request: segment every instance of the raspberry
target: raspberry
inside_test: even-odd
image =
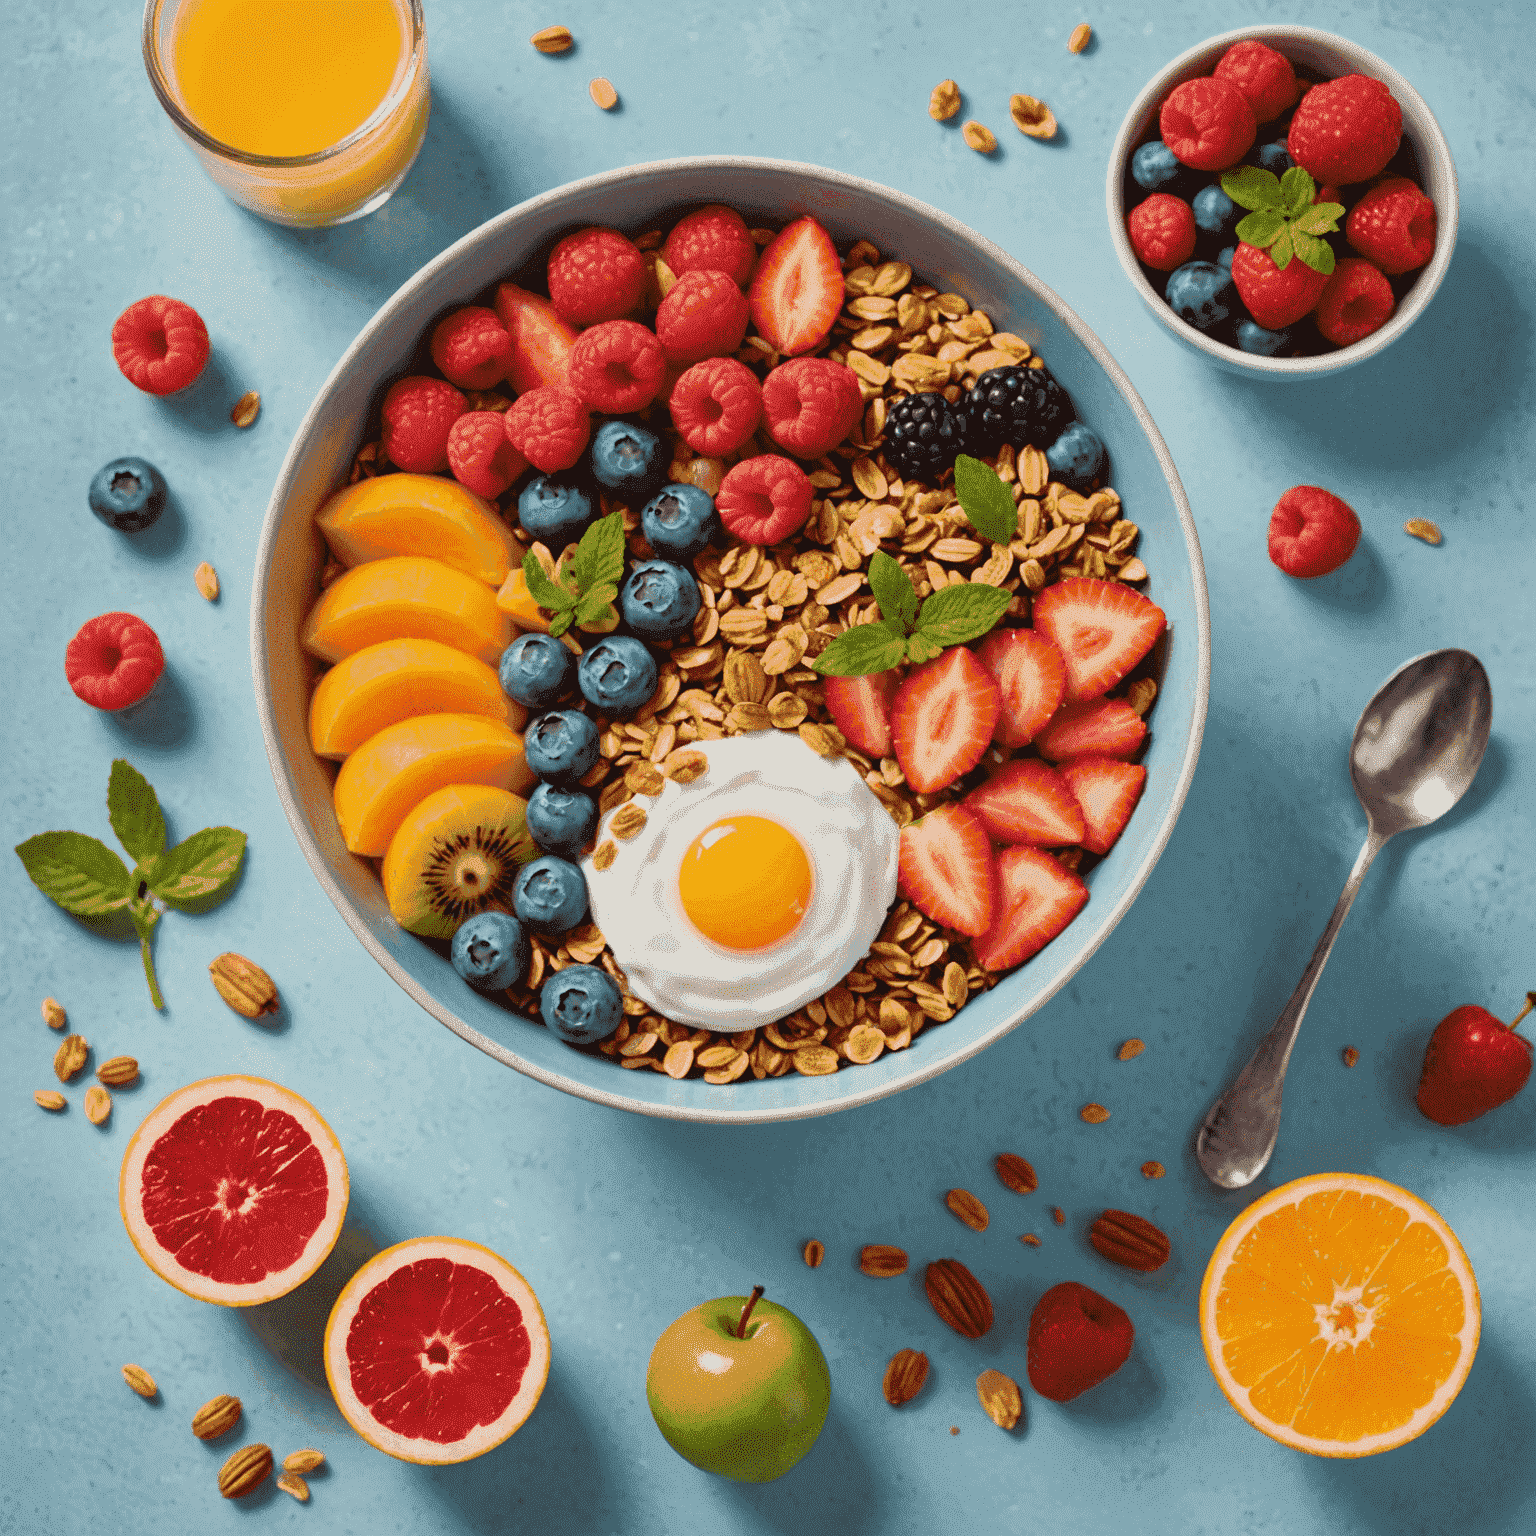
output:
[[[757,378],[744,364],[733,358],[712,358],[696,364],[685,371],[670,392],[669,405],[674,425],[690,448],[702,455],[717,456],[733,452],[743,446],[756,430],[762,414],[762,390]]]
[[[431,340],[431,353],[434,364],[455,385],[462,389],[485,390],[504,379],[513,361],[514,349],[512,339],[494,310],[479,306],[467,306],[447,315],[434,329]]]
[[[1213,71],[1213,76],[1226,80],[1238,88],[1247,100],[1256,123],[1269,122],[1297,101],[1298,88],[1291,62],[1284,56],[1255,39],[1240,41],[1228,49]]]
[[[387,392],[382,409],[382,444],[386,457],[400,469],[420,473],[436,473],[447,469],[447,443],[452,424],[469,408],[465,397],[448,382],[427,376],[409,376],[396,382]]]
[[[1232,274],[1242,301],[1255,321],[1266,330],[1281,331],[1308,313],[1315,307],[1328,280],[1326,275],[1309,266],[1298,257],[1293,257],[1284,269],[1279,269],[1267,251],[1239,242],[1232,263]]]
[[[163,652],[156,633],[142,620],[127,612],[110,612],[87,621],[67,645],[64,672],[71,688],[79,699],[101,710],[118,710],[141,701],[151,690],[165,668]]]
[[[571,354],[566,382],[590,407],[606,413],[621,414],[640,410],[655,398],[663,382],[666,360],[656,334],[637,322],[615,318],[590,327],[578,337]]]
[[[1376,331],[1389,319],[1395,308],[1395,299],[1389,282],[1375,266],[1360,257],[1349,257],[1338,261],[1334,272],[1328,279],[1316,307],[1315,322],[1323,337],[1338,346],[1346,346]]]
[[[721,270],[693,269],[681,276],[662,300],[656,316],[656,332],[668,360],[688,364],[710,357],[730,355],[741,345],[749,319],[748,300],[730,276]]]
[[[696,270],[724,271],[740,287],[746,287],[756,260],[757,249],[742,217],[731,208],[712,204],[686,216],[671,231],[663,248],[662,259],[677,276]]]
[[[725,475],[715,501],[722,522],[735,537],[748,544],[773,545],[789,537],[803,527],[812,506],[813,488],[804,471],[789,459],[774,455],[763,455],[741,461]]]
[[[112,328],[113,355],[120,370],[138,389],[159,396],[175,393],[191,385],[201,375],[210,355],[209,335],[202,319],[190,306],[163,295],[152,295],[133,304],[118,317]]]
[[[520,396],[503,417],[505,433],[519,453],[533,466],[546,474],[573,467],[582,456],[590,437],[590,422],[586,405],[573,390],[564,385],[537,387]]]
[[[1240,162],[1256,138],[1256,119],[1246,96],[1229,79],[1206,77],[1185,82],[1174,89],[1161,108],[1159,122],[1161,138],[1181,162],[1196,169],[1210,171],[1225,169]]]
[[[622,317],[638,306],[645,290],[646,274],[644,259],[634,244],[616,230],[593,227],[566,237],[557,244],[549,259],[547,273],[550,297],[559,316],[572,325],[585,326]]]
[[[1388,179],[1369,189],[1350,211],[1344,225],[1348,244],[1388,275],[1398,275],[1424,265],[1432,256],[1436,240],[1437,222],[1435,204],[1408,177]]]
[[[1170,272],[1187,261],[1193,255],[1197,233],[1193,210],[1188,202],[1169,193],[1154,193],[1135,207],[1127,217],[1127,232],[1138,259],[1158,271]]]
[[[1402,109],[1382,82],[1356,73],[1323,82],[1307,92],[1291,121],[1287,141],[1287,152],[1320,183],[1329,182],[1341,185],[1367,180],[1381,172],[1397,151],[1402,133]]]
[[[802,357],[783,362],[768,374],[762,386],[763,409],[770,435],[779,446],[803,459],[813,459],[830,452],[844,440],[863,415],[863,399],[857,375],[845,365],[825,358]]]
[[[467,411],[454,422],[449,434],[446,453],[449,467],[456,480],[477,495],[490,499],[500,496],[527,467],[527,463],[508,437],[501,413],[494,411]]]
[[[1302,485],[1286,490],[1273,509],[1268,532],[1268,550],[1271,560],[1283,571],[1300,579],[1326,575],[1350,559],[1358,543],[1361,527],[1358,517],[1345,501],[1319,487]]]

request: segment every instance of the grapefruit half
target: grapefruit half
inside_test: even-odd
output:
[[[170,1284],[199,1299],[230,1307],[268,1302],[296,1288],[319,1268],[340,1235],[350,1190],[345,1159],[334,1133],[307,1100],[276,1084],[254,1076],[232,1075],[200,1080],[173,1093],[148,1115],[129,1142],[120,1177],[120,1209],[131,1240],[148,1265]]]
[[[547,1381],[550,1359],[549,1333],[537,1297],[519,1272],[494,1252],[472,1241],[426,1236],[403,1242],[376,1255],[351,1278],[337,1299],[325,1329],[324,1356],[328,1381],[342,1415],[367,1442],[401,1460],[427,1464],[457,1463],[481,1455],[507,1440],[530,1416]]]

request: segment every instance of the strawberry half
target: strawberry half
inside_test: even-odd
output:
[[[1146,767],[1102,757],[1084,757],[1062,763],[1060,772],[1082,809],[1086,829],[1080,845],[1087,850],[1100,855],[1107,853],[1123,830],[1143,792],[1146,778]]]
[[[512,358],[505,376],[515,392],[521,394],[542,386],[563,385],[567,380],[570,358],[578,333],[560,317],[549,299],[504,281],[498,287],[495,297],[495,311],[512,344]]]
[[[1000,713],[1001,693],[991,674],[966,646],[955,646],[910,673],[895,692],[890,718],[893,749],[908,784],[917,793],[930,793],[945,788],[977,765],[987,748]]]
[[[1006,746],[1020,746],[1028,743],[1057,710],[1065,693],[1067,674],[1065,661],[1056,646],[1038,631],[1024,628],[994,630],[977,648],[977,657],[999,684],[1002,705],[994,737]]]
[[[1062,867],[1051,855],[1033,847],[1020,845],[1002,849],[996,857],[1000,896],[997,920],[975,941],[974,950],[977,963],[987,970],[1004,970],[1017,965],[1043,948],[1072,921],[1088,900],[1088,888],[1078,876]]]
[[[1082,811],[1065,779],[1045,762],[1032,758],[1006,763],[962,801],[977,817],[993,840],[1000,843],[1057,846],[1077,844],[1086,832]]]
[[[972,937],[987,932],[999,907],[997,868],[985,829],[977,818],[960,803],[950,801],[901,829],[899,845],[898,886],[900,893],[934,921]]]
[[[826,678],[824,684],[824,700],[835,724],[849,743],[863,753],[879,758],[892,755],[892,742],[890,716],[892,697],[899,681],[899,675],[894,669],[879,673],[862,676],[834,676]]]
[[[811,351],[828,335],[846,297],[841,264],[829,233],[808,214],[785,227],[764,250],[748,291],[750,318],[757,332],[787,357]]]
[[[1064,706],[1037,737],[1035,744],[1041,756],[1054,763],[1085,755],[1127,759],[1139,748],[1146,735],[1145,722],[1124,699],[1101,698]]]
[[[1145,657],[1167,625],[1163,610],[1124,583],[1090,578],[1069,578],[1046,588],[1034,601],[1034,623],[1056,646],[1065,659],[1067,678],[1065,701],[1076,702],[1105,694]]]

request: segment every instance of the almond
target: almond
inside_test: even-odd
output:
[[[1152,1272],[1162,1267],[1168,1260],[1171,1250],[1170,1241],[1160,1229],[1145,1219],[1127,1212],[1111,1209],[1103,1212],[1090,1228],[1088,1241],[1104,1258],[1128,1268],[1143,1272]]]
[[[300,1475],[312,1472],[325,1464],[325,1456],[318,1449],[304,1448],[291,1453],[283,1459],[282,1468],[284,1472]]]
[[[229,1499],[241,1498],[253,1492],[272,1472],[273,1454],[269,1446],[255,1442],[234,1452],[224,1464],[218,1475],[218,1487],[222,1496]]]
[[[129,1363],[121,1368],[124,1380],[136,1394],[146,1399],[151,1399],[158,1393],[157,1385],[151,1375],[139,1365]]]
[[[192,1431],[200,1440],[211,1440],[217,1438],[232,1428],[242,1416],[242,1404],[237,1397],[227,1394],[221,1394],[208,1401],[194,1415],[191,1422]]]
[[[34,1090],[34,1101],[41,1108],[50,1112],[58,1112],[66,1109],[67,1101],[64,1095],[56,1090],[46,1089]]]
[[[110,1087],[120,1087],[127,1086],[135,1082],[139,1074],[138,1063],[134,1057],[122,1055],[110,1059],[99,1066],[96,1073],[98,1080],[103,1084]]]
[[[111,1096],[107,1089],[97,1084],[93,1084],[86,1090],[83,1101],[83,1110],[90,1123],[98,1126],[104,1123],[111,1114],[112,1104]]]
[[[1031,1164],[1022,1157],[1009,1153],[998,1155],[994,1166],[1000,1181],[1012,1191],[1022,1194],[1033,1193],[1038,1187],[1038,1178]]]
[[[989,1224],[989,1216],[986,1208],[979,1199],[963,1188],[953,1188],[946,1192],[945,1203],[952,1214],[973,1230],[985,1231]]]
[[[599,76],[589,82],[588,93],[594,104],[605,111],[614,109],[618,102],[617,90],[607,78]]]
[[[231,409],[230,419],[237,428],[247,429],[253,425],[259,416],[261,408],[261,397],[258,391],[251,390],[244,393]]]
[[[964,1337],[975,1339],[981,1337],[991,1328],[994,1318],[992,1303],[986,1291],[966,1266],[954,1259],[942,1259],[928,1264],[925,1274],[925,1292],[939,1318]]]
[[[307,1502],[310,1496],[308,1484],[303,1477],[297,1474],[285,1472],[276,1479],[276,1488],[289,1494],[299,1502]]]
[[[277,1012],[279,1005],[278,992],[270,976],[259,966],[239,954],[229,952],[217,956],[208,967],[216,990],[229,1006],[244,1017],[254,1018]]]
[[[859,1256],[859,1269],[866,1275],[879,1278],[889,1278],[903,1274],[907,1269],[909,1261],[908,1254],[902,1249],[893,1245],[871,1244],[861,1248]]]
[[[1131,1060],[1143,1053],[1146,1048],[1145,1042],[1138,1038],[1133,1037],[1123,1042],[1117,1052],[1117,1059],[1123,1062]]]
[[[928,1374],[929,1362],[925,1353],[904,1347],[893,1356],[886,1367],[882,1384],[882,1391],[886,1401],[893,1407],[899,1407],[913,1399],[921,1390]]]
[[[216,570],[209,562],[203,561],[194,570],[194,583],[200,595],[209,602],[216,601],[221,590]]]
[[[1081,54],[1086,50],[1092,39],[1092,26],[1085,22],[1077,25],[1073,30],[1068,41],[1068,50],[1074,54]]]
[[[995,1424],[1005,1430],[1012,1430],[1017,1424],[1022,1413],[1022,1399],[1020,1389],[1015,1381],[1000,1371],[988,1368],[979,1375],[976,1382],[977,1395],[982,1407]]]

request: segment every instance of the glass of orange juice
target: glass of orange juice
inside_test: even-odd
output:
[[[378,208],[403,180],[421,147],[430,110],[425,28],[420,0],[146,0],[142,48],[151,81],[174,126],[216,184],[233,200],[268,220],[293,226],[326,226],[354,220]]]

